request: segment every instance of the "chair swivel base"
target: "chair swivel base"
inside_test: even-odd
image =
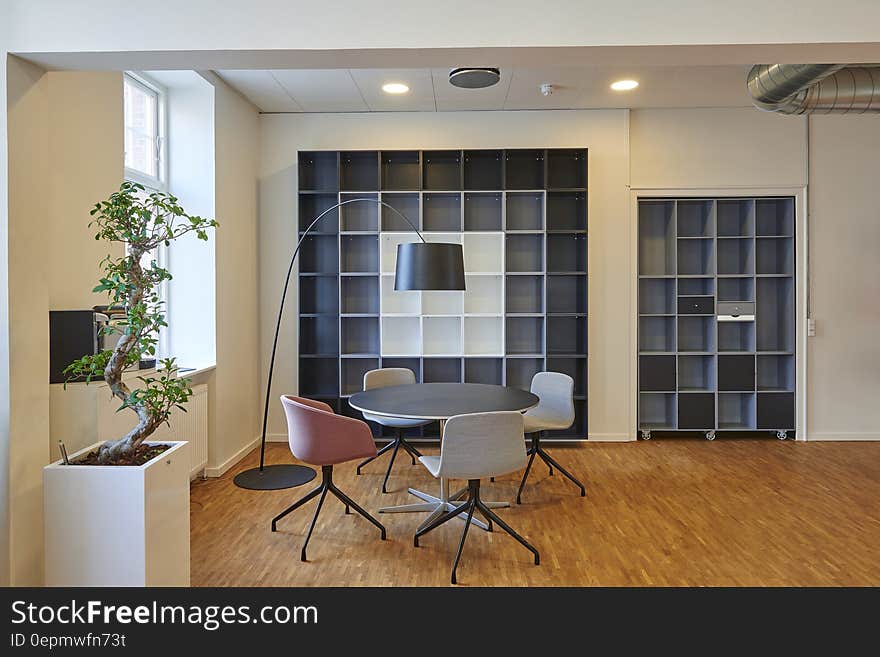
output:
[[[305,466],[293,464],[276,464],[265,466],[261,468],[253,468],[242,472],[235,476],[234,482],[237,487],[253,490],[280,490],[299,486],[309,482],[317,476],[314,469]]]
[[[413,466],[417,457],[421,457],[421,453],[406,441],[402,429],[395,429],[395,438],[380,449],[375,456],[369,458],[360,463],[356,469],[356,474],[361,475],[361,468],[374,460],[389,450],[393,450],[386,471],[382,486],[382,493],[387,493],[387,484],[395,459],[400,448],[402,448],[410,455]]]
[[[539,552],[492,511],[480,498],[480,480],[468,480],[468,497],[458,506],[436,518],[433,522],[416,531],[414,538],[414,547],[419,547],[419,538],[462,513],[467,513],[467,519],[465,523],[451,573],[451,584],[457,584],[456,572],[467,535],[475,511],[479,511],[489,523],[489,531],[491,531],[493,522],[497,524],[534,555],[534,565],[540,565],[540,559]]]
[[[556,462],[543,448],[540,443],[540,433],[532,433],[532,445],[527,451],[529,460],[518,490],[516,498],[517,504],[521,504],[521,496],[531,469],[535,456],[539,456],[548,466],[550,470],[550,474],[552,477],[554,467],[565,477],[577,486],[580,490],[581,497],[585,497],[585,487],[580,481]]]
[[[272,532],[276,531],[277,522],[315,497],[320,495],[319,501],[307,533],[305,541],[301,550],[301,561],[306,561],[306,550],[317,520],[328,491],[338,498],[345,506],[345,513],[348,514],[351,507],[358,513],[381,530],[381,541],[386,539],[386,528],[344,493],[336,487],[332,480],[332,465],[324,465],[322,469],[322,483],[274,518],[271,523]]]

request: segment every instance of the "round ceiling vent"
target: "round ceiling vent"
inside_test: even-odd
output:
[[[449,80],[452,85],[460,88],[473,89],[487,88],[497,83],[500,79],[500,72],[498,68],[467,68],[456,68],[449,72]]]

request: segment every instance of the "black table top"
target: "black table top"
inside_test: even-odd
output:
[[[377,415],[417,419],[445,420],[455,415],[495,411],[525,411],[537,405],[539,400],[537,396],[529,392],[516,388],[495,385],[464,383],[427,383],[384,387],[356,393],[349,400],[350,405],[358,410]]]

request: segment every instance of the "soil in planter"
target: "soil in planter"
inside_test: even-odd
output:
[[[75,461],[71,462],[71,465],[96,465],[119,466],[141,466],[170,448],[172,446],[165,444],[141,444],[135,449],[124,454],[117,458],[106,463],[99,463],[97,450],[92,451]]]

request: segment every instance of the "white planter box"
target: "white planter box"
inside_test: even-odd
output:
[[[186,442],[154,441],[147,444],[171,444],[171,448],[142,466],[66,466],[59,460],[43,469],[45,536],[45,577],[47,586],[190,586],[189,448]],[[71,461],[102,443],[96,443],[69,457]]]

